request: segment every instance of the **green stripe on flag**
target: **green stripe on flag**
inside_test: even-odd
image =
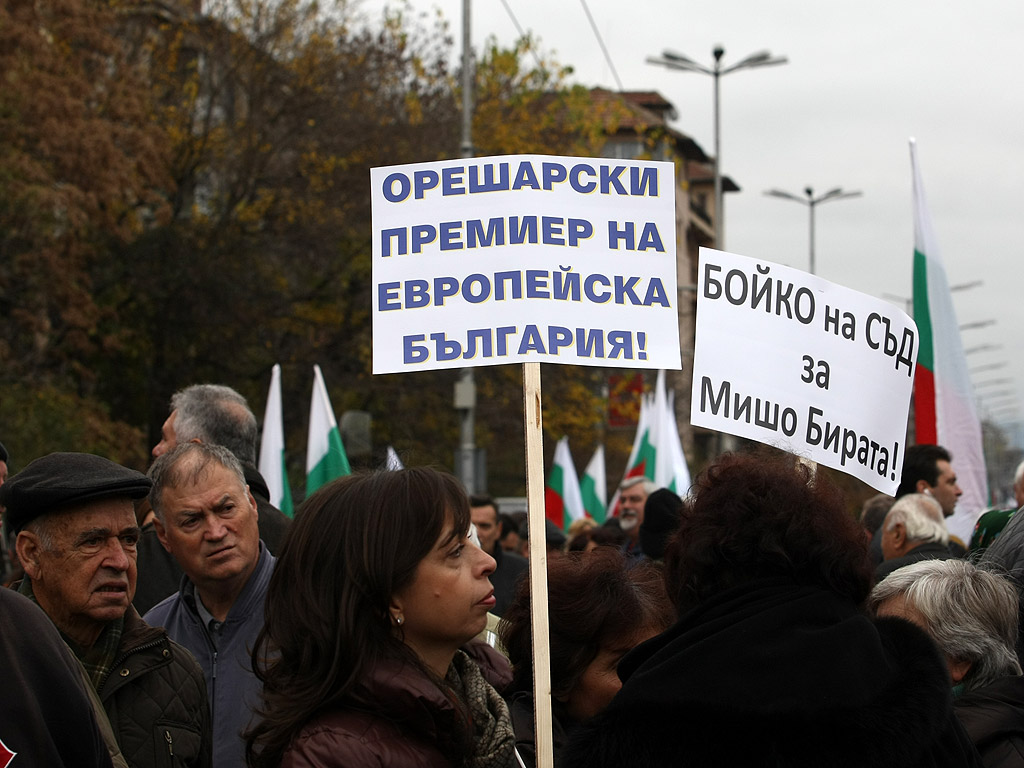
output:
[[[920,339],[917,364],[934,372],[933,334],[931,324],[931,315],[928,296],[928,263],[926,255],[915,249],[914,253],[913,276],[913,317],[917,325]]]
[[[606,511],[605,506],[602,502],[597,490],[594,478],[586,474],[581,481],[581,492],[585,509],[595,521],[600,524],[605,522],[606,516]]]
[[[648,428],[643,435],[640,449],[638,452],[636,466],[643,466],[644,476],[648,479],[653,480],[655,476],[655,472],[657,452],[656,446],[650,442],[650,431]]]
[[[314,466],[307,474],[307,495],[311,494],[327,483],[339,477],[351,474],[351,469],[344,449],[338,427],[333,427],[328,434],[328,451]]]
[[[286,463],[284,452],[282,449],[280,458],[281,460],[281,474],[283,481],[283,492],[279,507],[280,511],[290,518],[294,517],[294,507],[291,495]]]

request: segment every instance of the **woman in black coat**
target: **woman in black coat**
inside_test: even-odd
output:
[[[563,754],[563,768],[590,766],[844,766],[848,767],[980,766],[976,752],[953,715],[948,673],[932,641],[917,626],[897,618],[873,621],[862,610],[873,581],[862,531],[845,510],[842,495],[821,475],[787,457],[769,458],[728,454],[702,474],[684,508],[681,526],[666,555],[667,583],[681,619],[670,630],[634,649],[618,666],[624,686],[605,711],[577,730]]]

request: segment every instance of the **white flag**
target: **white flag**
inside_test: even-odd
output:
[[[281,396],[281,365],[274,364],[265,411],[258,468],[267,484],[271,504],[279,509],[289,517],[293,516],[293,505],[286,471],[282,405]]]
[[[320,368],[314,364],[314,382],[311,400],[307,449],[307,496],[331,480],[351,473],[350,467]]]

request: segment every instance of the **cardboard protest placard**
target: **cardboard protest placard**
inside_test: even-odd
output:
[[[906,429],[918,344],[918,328],[908,315],[886,302],[789,267],[701,247],[691,414],[691,423],[776,446],[816,462],[849,473],[882,492],[893,495],[899,483],[906,440]]]
[[[514,155],[395,166],[371,169],[373,245],[373,372],[384,373],[528,362],[545,362],[631,368],[681,368],[677,315],[674,170],[673,163],[527,155]]]
[[[544,485],[540,362],[628,368],[679,368],[674,169],[673,163],[525,155],[443,161],[372,169],[373,373],[388,373],[523,362],[526,472],[530,530],[544,530]],[[537,766],[551,768],[553,756],[545,536],[530,537],[530,575]]]

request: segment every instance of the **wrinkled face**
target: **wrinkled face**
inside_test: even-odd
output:
[[[497,541],[501,533],[501,527],[495,507],[491,505],[471,508],[471,522],[475,525],[480,542],[480,546],[487,554],[492,554]]]
[[[939,475],[935,486],[930,487],[926,490],[936,499],[942,508],[945,518],[953,515],[958,498],[962,495],[962,491],[958,485],[956,475],[949,462],[940,459],[937,463]]]
[[[570,718],[578,723],[596,715],[605,709],[623,685],[616,671],[618,664],[627,651],[659,633],[654,629],[650,628],[636,634],[623,643],[616,643],[611,647],[603,647],[586,669],[577,684],[570,692],[565,701]]]
[[[259,557],[259,536],[256,504],[248,489],[232,471],[214,461],[209,464],[194,484],[184,484],[178,487],[166,486],[162,489],[163,520],[156,520],[156,530],[162,544],[175,558],[192,581],[202,590],[205,585],[234,581],[244,586]]]
[[[177,410],[174,410],[164,423],[161,432],[161,440],[152,448],[152,455],[154,459],[173,449],[177,444],[177,439],[174,425],[177,415]]]
[[[624,531],[630,532],[631,536],[635,535],[639,526],[644,521],[644,507],[647,495],[641,482],[622,491],[620,495],[620,510],[619,515],[621,522],[621,526]]]
[[[440,666],[442,675],[458,647],[486,628],[487,614],[495,605],[494,591],[488,577],[495,569],[495,560],[473,543],[465,533],[455,531],[453,521],[449,518],[433,548],[418,564],[412,582],[392,596],[391,609],[393,617],[402,616],[400,630],[403,641],[414,650],[427,665],[435,669]]]
[[[83,645],[90,646],[107,623],[123,616],[135,594],[137,545],[140,534],[132,501],[125,499],[102,499],[53,517],[49,528],[53,541],[52,549],[36,548],[24,563],[39,604],[61,630]],[[22,538],[36,535],[24,530],[19,536],[19,554],[23,554]]]

